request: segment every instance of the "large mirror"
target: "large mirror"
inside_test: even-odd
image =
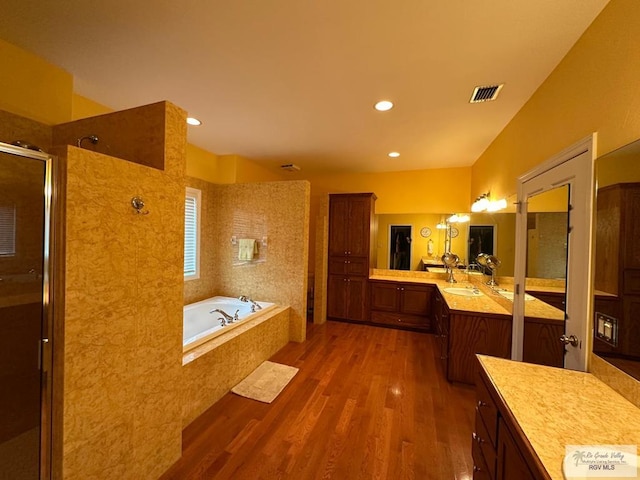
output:
[[[466,267],[469,263],[473,263],[478,252],[493,254],[502,261],[497,275],[512,277],[514,270],[515,213],[496,212],[492,213],[473,213],[469,215],[469,221],[448,223],[452,212],[433,214],[426,213],[414,214],[377,214],[378,231],[376,248],[378,268],[420,271],[431,269],[437,272],[442,265],[441,257],[447,249],[459,256],[461,267]],[[399,262],[398,258],[411,260]]]
[[[594,328],[593,349],[594,353],[640,381],[640,317],[637,312],[640,308],[640,140],[633,143],[597,159],[596,164],[596,177],[597,185],[595,229],[596,233],[595,250]]]

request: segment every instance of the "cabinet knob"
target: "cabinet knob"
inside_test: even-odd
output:
[[[476,466],[477,465],[473,465],[473,472],[481,472],[482,470],[481,468]]]
[[[472,436],[473,440],[477,442],[480,445],[485,442],[481,437],[474,432],[473,431]]]
[[[487,406],[487,404],[481,400],[478,400],[477,405],[478,408]]]
[[[345,259],[344,263],[347,264],[347,261]]]

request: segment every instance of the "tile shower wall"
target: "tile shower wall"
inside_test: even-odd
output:
[[[201,236],[201,279],[185,282],[185,305],[215,295],[236,297],[246,295],[254,299],[291,306],[290,325],[291,341],[304,341],[306,337],[306,320],[310,184],[306,181],[290,181],[221,185],[215,185],[189,177],[187,185],[202,190],[203,207],[208,213],[202,215],[203,221]],[[266,235],[267,247],[260,245],[262,262],[254,261],[242,264],[238,260],[237,245],[232,245],[232,236],[241,237],[238,229],[241,223],[259,233],[260,238]]]
[[[73,147],[66,147],[57,153],[66,160],[66,190],[64,320],[63,345],[56,346],[55,354],[63,371],[63,394],[61,418],[54,434],[58,442],[62,439],[61,458],[54,459],[55,478],[74,479],[124,479],[157,478],[181,456],[181,410],[184,193],[184,164],[186,145],[185,111],[166,103],[164,127],[155,141],[164,142],[164,171]],[[143,196],[150,214],[137,215],[129,203],[134,195]]]

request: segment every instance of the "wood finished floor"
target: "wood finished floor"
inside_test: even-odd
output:
[[[472,387],[448,384],[441,370],[434,336],[428,334],[333,322],[320,326],[308,325],[308,340],[301,344],[290,343],[270,360],[299,367],[299,373],[271,405],[228,394],[183,431],[183,457],[163,476],[161,480],[226,479],[240,480],[249,479],[328,479],[345,480],[368,479],[472,479],[471,438],[474,416],[474,391]]]

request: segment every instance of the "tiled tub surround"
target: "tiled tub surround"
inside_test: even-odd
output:
[[[230,330],[185,353],[183,357],[182,378],[183,391],[182,424],[184,428],[210,407],[265,360],[269,358],[289,342],[290,332],[290,307],[274,306],[272,309],[249,319]]]
[[[480,355],[478,357],[481,367],[522,432],[551,479],[563,479],[562,466],[566,445],[640,445],[640,410],[592,374],[535,365]]]
[[[261,308],[257,309],[248,301],[242,301],[236,298],[228,297],[213,297],[184,307],[183,328],[183,348],[185,352],[214,338],[227,333],[252,318],[258,317],[272,309],[276,305],[268,302],[256,302]],[[219,312],[215,312],[216,308],[233,317],[237,314],[238,319],[230,322]]]
[[[202,190],[201,263],[200,279],[185,281],[184,286],[184,303],[189,304],[208,298],[213,294],[227,296],[245,295],[252,298],[265,299],[280,305],[291,306],[290,327],[291,340],[300,342],[306,339],[306,325],[310,184],[306,181],[288,181],[223,185],[217,185],[193,178],[187,178],[187,186]],[[259,226],[256,231],[266,231],[266,245],[260,245],[266,252],[266,262],[249,262],[243,265],[237,265],[237,247],[232,244],[231,238],[238,235],[237,227],[239,219]],[[263,238],[256,238],[260,243]]]

